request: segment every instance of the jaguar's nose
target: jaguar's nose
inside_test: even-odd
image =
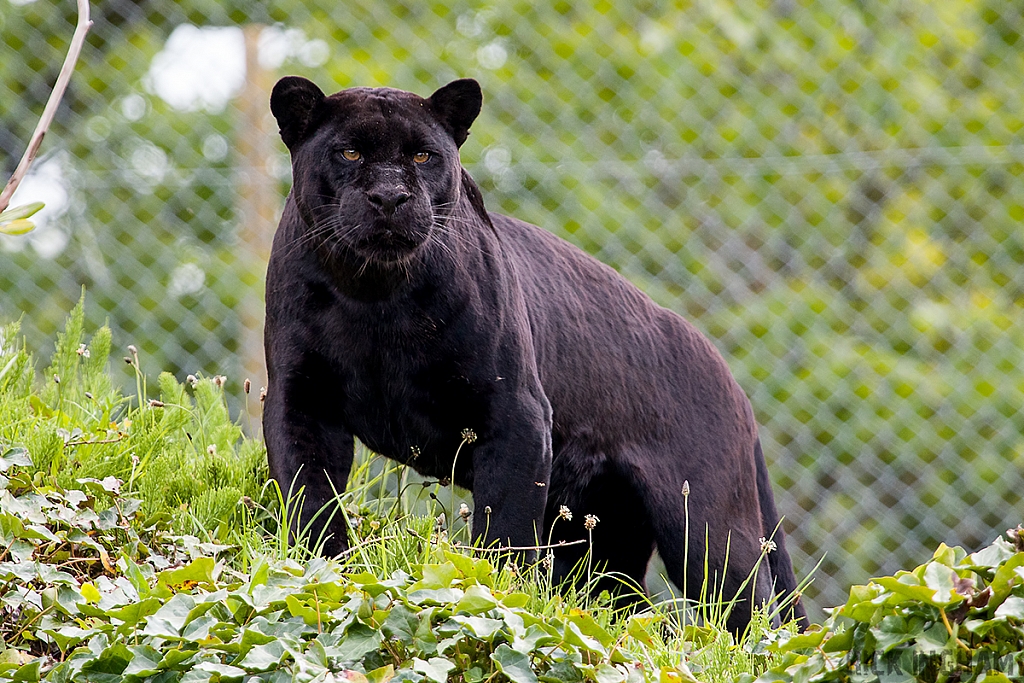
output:
[[[393,214],[397,208],[411,198],[411,194],[403,188],[398,187],[385,190],[378,189],[367,192],[368,200],[387,215]]]

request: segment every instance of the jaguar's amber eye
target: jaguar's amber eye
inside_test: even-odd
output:
[[[421,151],[413,155],[414,162],[421,164],[426,162],[430,157],[429,153]]]
[[[353,161],[357,161],[362,157],[359,151],[352,149],[343,150],[342,154],[346,160]]]

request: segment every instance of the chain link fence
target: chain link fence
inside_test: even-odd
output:
[[[269,240],[288,185],[288,161],[267,110],[267,93],[277,76],[299,72],[330,91],[354,85],[388,85],[427,94],[454,77],[476,76],[485,91],[485,108],[462,152],[464,164],[481,185],[490,208],[542,225],[617,268],[662,304],[688,316],[717,343],[754,404],[798,574],[825,557],[807,594],[813,609],[841,602],[848,585],[922,562],[940,541],[975,549],[1021,521],[1024,486],[1024,111],[1024,1],[698,0],[691,2],[507,3],[283,0],[263,4],[204,0],[107,0],[97,5],[86,51],[40,160],[14,201],[46,200],[35,234],[0,238],[0,319],[21,319],[30,344],[41,356],[84,285],[91,324],[111,323],[117,342],[140,347],[145,370],[262,378],[260,342],[262,280]],[[51,0],[0,0],[0,167],[12,171],[49,92],[74,26],[74,3]]]

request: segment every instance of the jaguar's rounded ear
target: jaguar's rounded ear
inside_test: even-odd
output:
[[[427,100],[434,114],[438,119],[450,132],[457,146],[461,146],[469,134],[469,128],[480,112],[482,103],[482,94],[480,86],[476,80],[468,78],[453,81],[434,92]]]
[[[271,110],[278,123],[282,139],[289,148],[304,139],[308,127],[317,107],[325,98],[324,93],[313,83],[307,79],[295,76],[286,76],[278,81],[272,92],[270,102]]]

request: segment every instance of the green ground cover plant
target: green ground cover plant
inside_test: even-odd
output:
[[[810,683],[829,681],[1024,682],[1024,530],[1018,528],[978,553],[942,545],[925,565],[852,588],[847,602],[806,633],[770,628],[764,613],[739,643],[718,627],[725,598],[706,583],[688,611],[661,604],[626,614],[611,609],[609,598],[550,586],[544,562],[524,568],[491,551],[469,547],[464,493],[414,478],[407,470],[362,450],[339,508],[353,535],[352,551],[330,561],[314,556],[315,539],[288,537],[289,496],[267,481],[264,449],[225,408],[229,379],[160,376],[151,392],[137,350],[123,358],[137,372],[136,393],[124,396],[110,379],[111,334],[103,327],[86,339],[81,304],[71,312],[48,368],[39,373],[14,324],[0,332],[0,681],[307,681],[373,683],[416,681],[470,683],[514,681]]]
[[[724,619],[721,601],[707,600],[692,612],[706,619],[677,621],[671,604],[623,614],[611,609],[608,595],[591,598],[585,590],[557,590],[548,582],[546,564],[522,567],[491,551],[469,548],[465,493],[415,478],[407,470],[362,450],[339,507],[355,539],[350,553],[336,560],[322,560],[310,551],[318,539],[288,538],[289,497],[268,480],[263,444],[242,429],[259,411],[258,392],[243,391],[254,413],[232,421],[226,407],[226,391],[238,384],[219,376],[178,381],[166,372],[151,387],[134,346],[122,360],[136,371],[135,394],[124,395],[110,378],[111,334],[105,327],[85,335],[81,301],[69,316],[48,367],[40,374],[14,323],[0,334],[0,680],[103,681],[339,680],[360,681],[672,681],[723,680],[764,671],[775,654],[755,651],[770,618],[764,614],[741,644],[715,625]],[[700,595],[719,597],[707,583]],[[598,568],[581,567],[593,581]]]
[[[87,339],[83,327],[84,297],[69,315],[64,331],[59,334],[53,359],[39,379],[32,356],[21,344],[17,322],[0,329],[0,443],[17,443],[31,453],[35,469],[48,473],[55,484],[69,488],[82,477],[115,477],[124,482],[124,490],[141,501],[143,515],[169,515],[173,528],[182,533],[202,533],[222,541],[230,540],[233,520],[240,514],[239,502],[247,498],[262,503],[267,497],[265,456],[260,441],[242,438],[242,428],[230,420],[224,399],[224,377],[189,378],[186,387],[168,373],[160,374],[155,391],[149,386],[137,348],[129,346],[124,361],[136,370],[136,395],[124,397],[110,376],[111,332],[103,326]]]
[[[930,560],[913,570],[871,580],[869,584],[852,587],[846,605],[835,608],[823,625],[798,635],[782,632],[774,635],[769,650],[783,655],[774,668],[760,676],[758,683],[812,683],[828,681],[917,681],[960,683],[987,681],[998,683],[1024,680],[1024,527],[1019,526],[984,549],[969,555],[963,548],[940,545]]]

